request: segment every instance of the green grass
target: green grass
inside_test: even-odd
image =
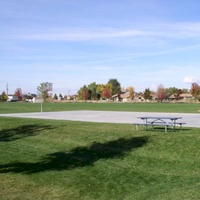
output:
[[[0,199],[6,200],[21,199],[48,199],[91,200],[95,199],[106,200],[139,200],[144,199],[157,200],[181,200],[200,199],[200,164],[199,160],[200,150],[199,146],[200,142],[200,138],[199,129],[193,128],[185,128],[176,132],[170,131],[166,133],[162,129],[143,131],[136,131],[132,125],[126,124],[112,124],[47,120],[31,119],[9,118],[0,117]]]
[[[141,112],[161,112],[182,113],[198,113],[198,109],[200,108],[200,104],[178,103],[44,103],[43,106],[43,112],[56,111],[81,110],[97,110],[106,111],[104,110],[111,111],[120,111]],[[5,102],[7,103],[0,103],[0,113],[9,113],[30,112],[40,112],[40,103],[15,103]]]

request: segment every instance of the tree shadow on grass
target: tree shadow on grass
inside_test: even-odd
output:
[[[43,125],[35,124],[33,125],[26,125],[20,126],[16,128],[10,129],[6,129],[0,130],[0,142],[9,142],[24,138],[25,137],[34,136],[38,134],[40,132],[46,129],[53,129],[52,127],[48,125]]]
[[[147,144],[148,140],[148,137],[136,137],[127,139],[121,138],[117,140],[111,141],[105,143],[101,143],[95,142],[91,146],[85,147],[78,147],[73,149],[69,152],[57,152],[49,154],[42,158],[39,162],[33,163],[23,162],[19,162],[11,163],[0,165],[0,173],[9,173],[9,172],[26,174],[37,173],[47,171],[54,171],[71,170],[80,167],[88,166],[92,166],[95,162],[101,159],[109,159],[123,157],[128,153]]]

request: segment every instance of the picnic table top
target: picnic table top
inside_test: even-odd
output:
[[[168,119],[173,120],[182,119],[182,117],[168,116],[162,116],[164,117],[160,116],[141,116],[143,117],[138,117],[136,118],[145,119]]]

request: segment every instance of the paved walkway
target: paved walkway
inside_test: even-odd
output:
[[[182,117],[181,121],[186,122],[186,127],[196,127],[200,128],[200,113],[196,114],[174,113],[155,113],[149,112],[151,113],[139,112],[120,112],[114,111],[116,112],[108,111],[64,111],[60,112],[49,112],[27,113],[5,114],[0,114],[0,116],[27,118],[49,119],[60,120],[84,121],[92,122],[96,122],[117,123],[125,123],[130,124],[132,123],[142,121],[136,117],[147,116],[171,116]]]

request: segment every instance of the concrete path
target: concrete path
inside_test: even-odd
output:
[[[149,116],[169,116],[182,117],[182,122],[186,122],[186,127],[196,127],[200,128],[200,113],[196,114],[174,113],[156,113],[134,112],[120,112],[114,111],[116,112],[108,111],[63,111],[61,112],[49,112],[27,113],[5,114],[0,114],[0,116],[9,117],[31,118],[45,119],[62,120],[80,121],[95,122],[117,123],[125,123],[130,124],[136,122],[140,122],[142,121],[136,117]]]

